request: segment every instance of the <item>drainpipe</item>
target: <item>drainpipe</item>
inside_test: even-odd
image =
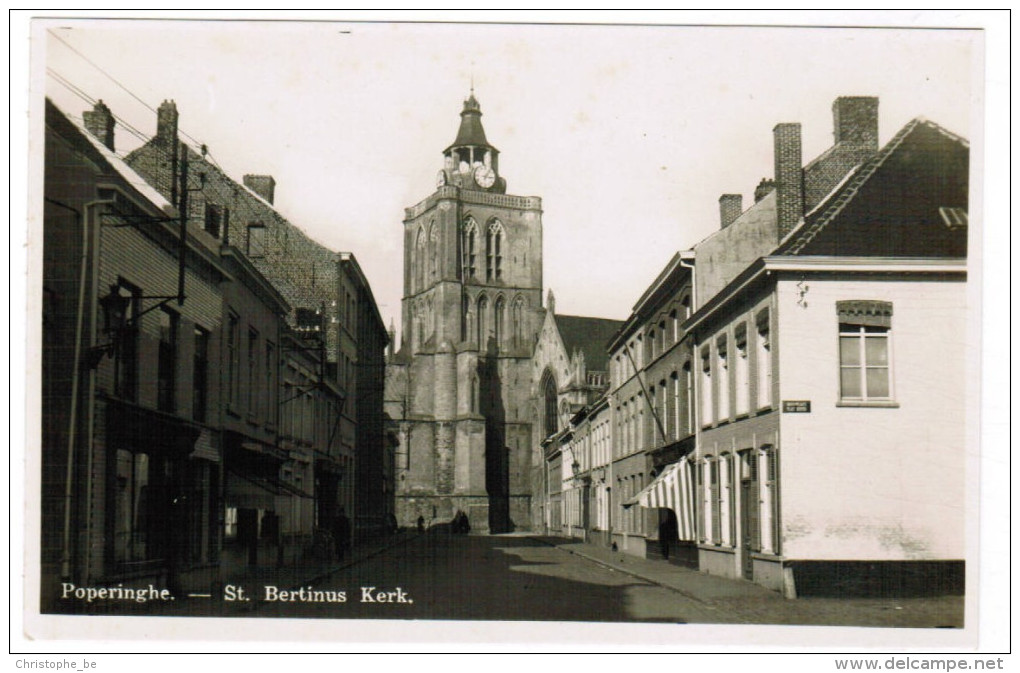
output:
[[[95,200],[84,205],[85,215],[76,209],[52,199],[45,199],[51,203],[74,212],[82,230],[82,237],[77,308],[71,390],[71,402],[69,418],[65,481],[61,573],[62,579],[71,579],[71,505],[73,501],[74,466],[75,462],[80,374],[82,366],[82,334],[84,326],[86,279],[89,268],[90,244],[91,239],[93,282],[90,295],[92,322],[90,326],[90,347],[94,345],[95,325],[95,282],[97,257],[94,253],[97,242],[95,232],[99,230],[98,223],[90,229],[90,210],[101,205],[111,205],[113,200]],[[90,371],[90,391],[89,430],[86,436],[91,464],[92,402],[92,393],[94,386],[94,376]]]
[[[91,259],[90,314],[89,347],[96,346],[98,307],[99,250],[101,229],[99,217],[95,209],[102,206],[111,206],[116,202],[108,199],[89,202],[84,207],[84,215],[85,228],[88,229],[90,209],[92,213],[91,223],[92,253]],[[86,483],[86,507],[90,505],[93,495],[92,491],[93,487],[92,480],[94,452],[95,399],[96,369],[89,369],[88,412],[86,439],[87,444]],[[86,583],[91,581],[91,551],[92,517],[87,510],[86,517],[86,538],[85,573],[83,579]]]

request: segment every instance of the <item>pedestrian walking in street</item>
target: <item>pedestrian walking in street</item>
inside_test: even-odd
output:
[[[344,508],[341,508],[340,512],[334,521],[334,527],[333,532],[337,558],[342,561],[349,545],[351,532],[350,521],[346,515]]]

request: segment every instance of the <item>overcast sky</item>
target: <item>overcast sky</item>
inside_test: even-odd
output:
[[[367,273],[385,321],[400,319],[403,211],[432,193],[443,149],[455,139],[462,102],[473,82],[488,140],[500,150],[500,167],[510,193],[544,198],[544,286],[555,291],[559,313],[622,318],[676,250],[690,247],[718,227],[718,195],[741,192],[748,207],[758,180],[772,175],[772,128],[778,122],[802,122],[805,162],[827,148],[832,142],[831,103],[839,95],[878,95],[881,144],[916,115],[926,117],[965,137],[972,138],[974,99],[981,95],[979,36],[976,31],[728,27],[456,25],[363,23],[112,22],[54,20],[38,28],[35,69],[46,91],[65,111],[77,116],[90,105],[55,79],[56,74],[92,98],[102,98],[117,116],[148,136],[155,132],[155,109],[164,98],[177,101],[181,130],[208,147],[214,159],[238,182],[245,173],[273,174],[277,182],[276,205],[285,216],[329,248],[354,252]],[[118,125],[117,150],[127,153],[141,142]]]

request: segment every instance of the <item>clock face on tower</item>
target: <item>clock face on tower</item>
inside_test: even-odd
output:
[[[476,183],[483,188],[488,189],[494,185],[496,177],[495,171],[490,166],[481,165],[474,170],[474,178]]]

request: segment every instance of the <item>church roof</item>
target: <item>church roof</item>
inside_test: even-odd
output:
[[[461,114],[461,121],[456,140],[447,149],[464,146],[481,146],[492,147],[487,141],[481,119],[482,114],[479,104],[473,93],[465,100]]]
[[[562,315],[555,314],[554,318],[569,358],[577,349],[584,353],[587,368],[591,371],[606,371],[609,358],[606,345],[622,325],[623,321],[600,318]]]

